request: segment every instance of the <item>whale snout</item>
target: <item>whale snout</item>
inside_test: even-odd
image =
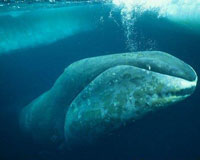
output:
[[[148,81],[143,89],[145,92],[144,97],[152,97],[150,98],[144,98],[145,103],[146,105],[151,104],[151,106],[153,111],[155,107],[158,108],[164,107],[173,104],[186,98],[193,94],[197,85],[198,77],[196,73],[192,67],[179,59],[175,57],[165,53],[161,52],[156,52],[156,51],[149,54],[145,53],[147,52],[142,52],[143,56],[140,55],[141,58],[143,63],[141,64],[147,64],[146,68],[142,66],[141,68],[146,70],[148,77],[149,81]]]
[[[179,59],[174,57],[170,55],[166,55],[162,57],[164,58],[159,58],[155,59],[160,61],[154,63],[168,63],[164,65],[162,65],[161,70],[157,70],[157,73],[162,73],[160,74],[166,75],[164,79],[160,78],[160,81],[163,81],[164,86],[165,85],[164,89],[160,92],[157,94],[163,98],[168,98],[172,100],[172,102],[178,101],[188,97],[188,96],[192,95],[196,88],[198,77],[196,73],[193,68],[189,65],[185,63]],[[159,54],[156,55],[159,56]]]

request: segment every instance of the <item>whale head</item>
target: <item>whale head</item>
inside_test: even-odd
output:
[[[77,96],[70,105],[69,109],[66,115],[65,124],[65,137],[67,142],[74,144],[83,144],[92,143],[100,137],[108,135],[113,131],[121,127],[136,121],[138,119],[140,119],[150,112],[154,112],[161,108],[171,105],[188,97],[194,92],[197,82],[197,76],[194,70],[188,65],[182,61],[168,54],[161,52],[142,52],[137,54],[132,53],[116,55],[108,58],[113,59],[108,63],[112,64],[97,75],[93,79]],[[101,63],[101,60],[105,62],[107,58],[100,57],[96,62]],[[89,59],[90,63],[96,59]],[[84,63],[83,61],[79,63]]]

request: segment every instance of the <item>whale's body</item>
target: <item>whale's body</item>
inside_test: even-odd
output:
[[[36,99],[22,110],[20,117],[20,125],[23,131],[29,134],[36,140],[42,143],[56,143],[65,142],[72,145],[92,143],[97,139],[106,135],[126,124],[134,121],[143,117],[148,113],[172,104],[176,102],[184,99],[192,94],[196,86],[197,80],[197,76],[193,69],[182,61],[166,53],[156,51],[154,52],[144,52],[117,54],[90,58],[78,61],[68,66],[51,89]]]

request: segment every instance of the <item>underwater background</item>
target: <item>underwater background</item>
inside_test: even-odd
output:
[[[23,107],[30,103],[34,99],[52,87],[55,81],[68,65],[78,60],[85,58],[103,55],[135,51],[157,50],[169,53],[179,58],[189,64],[194,68],[198,75],[200,75],[200,3],[196,0],[153,0],[143,0],[139,1],[129,0],[97,1],[32,1],[17,1],[15,0],[5,1],[0,0],[0,5],[0,160],[7,160],[94,160],[196,160],[200,160],[200,102],[200,86],[198,85],[194,94],[187,99],[173,106],[159,111],[155,114],[149,114],[140,120],[124,129],[123,132],[118,132],[116,136],[106,140],[97,145],[90,148],[84,148],[75,150],[63,151],[62,146],[57,148],[51,148],[38,144],[22,134],[19,128],[18,119],[19,113]]]

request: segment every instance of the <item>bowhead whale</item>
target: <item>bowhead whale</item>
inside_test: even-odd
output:
[[[108,55],[84,59],[76,62],[68,66],[62,74],[56,81],[52,88],[33,101],[21,111],[20,118],[20,125],[23,131],[39,142],[48,144],[64,142],[71,145],[90,144],[94,142],[99,138],[107,135],[129,123],[136,123],[138,119],[142,118],[150,112],[156,113],[157,110],[173,104],[186,98],[194,92],[197,82],[197,76],[194,70],[187,64],[175,57],[166,53],[158,51],[147,51],[145,52],[127,53]]]

